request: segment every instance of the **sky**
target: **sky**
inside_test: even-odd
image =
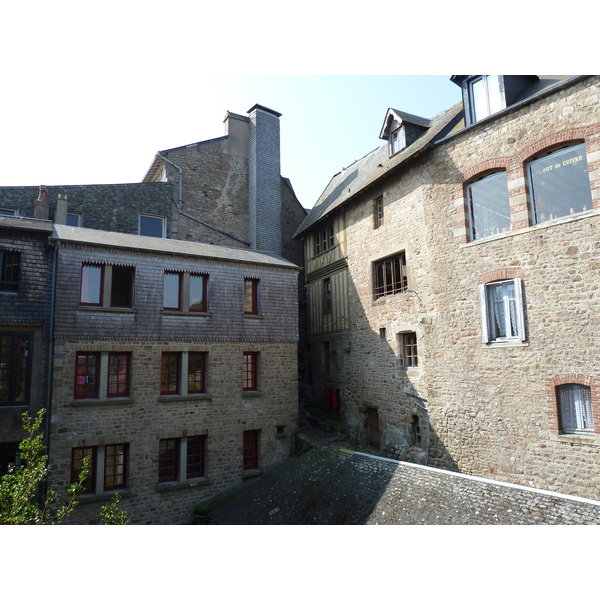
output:
[[[117,183],[140,182],[157,152],[223,135],[226,111],[245,114],[256,102],[281,113],[281,172],[290,179],[302,205],[312,207],[333,176],[384,142],[378,137],[387,109],[391,107],[428,118],[460,101],[460,89],[450,81],[450,73],[483,67],[479,51],[466,64],[448,52],[435,52],[446,33],[427,23],[428,44],[424,38],[411,38],[410,14],[403,10],[404,19],[394,18],[404,33],[390,45],[388,3],[374,0],[358,14],[338,0],[317,3],[308,1],[283,13],[281,3],[269,0],[253,5],[235,0],[214,6],[191,0],[106,1],[96,4],[64,0],[13,2],[3,8],[0,41],[1,78],[0,111],[0,186]],[[460,38],[453,36],[450,48],[460,54]],[[443,27],[444,7],[436,9]],[[476,43],[476,31],[469,40]]]

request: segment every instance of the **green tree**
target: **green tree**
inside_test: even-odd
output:
[[[50,469],[42,435],[40,432],[45,411],[41,409],[34,419],[26,412],[22,414],[23,426],[27,435],[19,445],[23,465],[2,476],[0,480],[0,524],[8,525],[35,524],[39,525],[60,524],[75,509],[80,495],[84,489],[84,482],[89,473],[89,457],[84,458],[83,466],[77,480],[67,488],[67,501],[60,505],[57,504],[57,494],[53,486],[42,494],[42,485],[47,479]],[[102,507],[101,514],[104,524],[123,524],[128,520],[125,511],[119,511],[118,506],[119,499],[117,493],[109,507]]]

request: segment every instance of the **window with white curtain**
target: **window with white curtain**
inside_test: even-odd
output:
[[[484,343],[525,340],[525,333],[522,286],[522,282],[520,278],[480,285],[480,300],[482,319],[482,338]]]
[[[591,392],[590,387],[578,384],[564,384],[556,387],[556,391],[559,413],[560,425],[562,433],[581,434],[594,434],[594,425],[591,401]]]

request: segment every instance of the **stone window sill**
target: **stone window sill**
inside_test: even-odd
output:
[[[163,395],[158,398],[158,402],[176,402],[183,401],[181,402],[192,401],[203,401],[212,402],[212,395],[207,393],[203,394],[176,395]]]
[[[166,492],[184,489],[201,486],[205,486],[211,483],[208,478],[204,477],[205,478],[200,478],[183,482],[162,483],[157,486],[156,489],[157,492]]]
[[[132,308],[119,308],[113,307],[91,306],[78,306],[76,310],[83,312],[96,312],[111,313],[132,314],[136,314],[139,310]]]
[[[185,311],[163,310],[161,315],[168,316],[174,316],[197,317],[212,317],[212,313],[203,312],[195,311]]]
[[[130,496],[130,492],[126,489],[118,489],[120,490],[108,491],[104,491],[100,493],[96,494],[87,494],[79,496],[78,503],[83,504],[90,504],[96,502],[104,502],[111,501],[116,493],[118,493],[121,499],[126,498]]]
[[[128,397],[126,398],[102,398],[80,399],[75,399],[71,402],[71,406],[75,407],[88,406],[101,406],[122,405],[126,405],[133,404],[133,400]]]
[[[552,436],[554,440],[560,443],[565,443],[575,445],[599,445],[596,434],[566,434],[560,433]]]
[[[261,315],[253,314],[245,314],[243,315],[244,319],[257,320],[262,320],[265,318]]]
[[[254,469],[243,471],[242,475],[242,479],[247,479],[251,478],[256,477],[262,474],[262,471],[259,467],[258,469]]]
[[[242,397],[245,398],[258,397],[262,396],[262,392],[261,392],[257,390],[253,391],[243,391],[242,393]]]

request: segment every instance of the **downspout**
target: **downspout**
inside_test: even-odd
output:
[[[246,245],[249,247],[250,243],[240,239],[233,235],[203,221],[187,213],[182,210],[183,194],[183,169],[158,152],[156,155],[179,171],[179,198],[177,204],[178,213],[207,227],[219,233]]]
[[[50,447],[50,432],[51,420],[52,398],[53,372],[54,338],[55,310],[56,288],[56,279],[58,255],[60,244],[60,240],[56,239],[54,245],[51,286],[50,310],[48,336],[48,354],[47,377],[46,406],[45,424],[44,433],[46,453],[49,459]],[[45,478],[42,485],[44,497],[47,489],[47,481]]]

